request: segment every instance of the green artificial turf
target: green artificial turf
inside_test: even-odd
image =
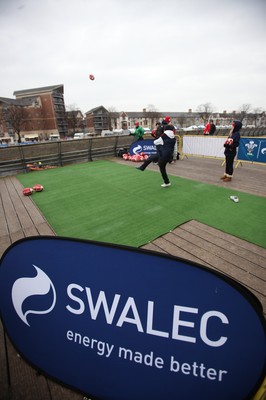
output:
[[[18,178],[24,187],[31,187],[38,182],[44,186],[44,191],[32,194],[32,198],[47,220],[53,228],[57,235],[128,245],[138,247],[173,229],[186,221],[193,219],[266,248],[266,227],[264,218],[266,211],[266,203],[265,198],[177,177],[171,176],[172,187],[168,188],[161,188],[162,179],[160,173],[148,170],[142,172],[128,166],[104,160],[25,174],[19,174]],[[231,194],[239,197],[239,203],[235,203],[228,198]]]

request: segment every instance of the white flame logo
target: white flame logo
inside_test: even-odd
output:
[[[11,294],[14,307],[18,315],[24,323],[30,326],[27,320],[27,316],[30,314],[46,314],[50,312],[54,308],[56,301],[56,292],[53,284],[49,277],[39,268],[37,266],[33,265],[38,274],[34,277],[28,277],[20,278],[15,281],[13,285]],[[29,310],[23,313],[22,308],[23,303],[28,297],[36,295],[44,295],[49,293],[51,288],[53,292],[53,300],[52,304],[49,309],[40,311],[36,310]]]
[[[142,146],[138,145],[137,146],[133,148],[133,152],[135,155],[141,152],[142,148]]]

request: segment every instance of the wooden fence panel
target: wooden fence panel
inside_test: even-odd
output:
[[[132,136],[114,136],[110,137],[96,137],[85,139],[60,141],[44,142],[32,144],[12,146],[0,148],[0,175],[5,176],[28,171],[28,164],[55,166],[62,166],[73,163],[92,161],[100,158],[116,156],[119,149],[122,148],[129,148],[132,142]]]

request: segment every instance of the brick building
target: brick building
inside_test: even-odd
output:
[[[85,113],[86,123],[86,130],[90,133],[94,133],[98,135],[100,135],[102,130],[106,130],[110,129],[110,114],[106,108],[102,106],[99,106],[92,109]]]
[[[67,135],[68,129],[68,125],[66,115],[64,99],[64,89],[63,85],[54,85],[45,87],[30,89],[20,90],[13,93],[16,99],[0,98],[0,136],[5,138],[9,137],[14,140],[18,140],[18,135],[23,140],[47,140],[51,136],[63,138]],[[13,119],[18,117],[19,111],[21,120],[17,127]],[[12,112],[18,114],[12,116]]]

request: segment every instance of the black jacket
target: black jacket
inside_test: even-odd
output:
[[[240,121],[233,121],[234,126],[233,131],[231,136],[229,135],[228,139],[233,139],[233,142],[230,144],[229,145],[226,141],[224,145],[225,149],[224,153],[226,155],[224,156],[232,155],[230,156],[235,156],[236,154],[236,150],[239,145],[240,139],[240,131],[242,127],[242,122]]]

